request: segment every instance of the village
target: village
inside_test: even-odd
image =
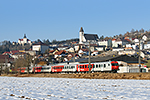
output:
[[[1,73],[9,72],[9,69],[14,67],[18,68],[28,66],[42,66],[52,64],[56,64],[66,62],[88,63],[89,55],[90,55],[91,62],[98,62],[111,61],[115,60],[118,61],[119,65],[119,69],[118,73],[149,72],[148,68],[149,68],[148,60],[150,59],[150,36],[149,32],[145,31],[142,29],[139,31],[128,32],[123,36],[120,35],[112,38],[106,38],[100,37],[96,34],[89,34],[85,33],[83,27],[81,27],[79,33],[79,41],[74,41],[69,44],[68,43],[47,45],[40,41],[38,43],[34,43],[26,37],[25,33],[23,39],[18,39],[18,43],[13,42],[13,45],[24,45],[28,44],[32,46],[30,50],[14,50],[5,52],[1,55],[0,56]]]

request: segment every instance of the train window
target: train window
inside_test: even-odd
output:
[[[110,66],[110,64],[107,65]]]
[[[74,67],[75,66],[71,66],[73,70]]]
[[[100,63],[99,65],[99,69],[101,67]]]
[[[87,68],[86,64],[85,67],[86,68]]]
[[[104,69],[106,66],[106,64],[104,64]]]
[[[84,68],[84,65],[82,65],[81,68]]]
[[[98,68],[98,65],[96,65],[96,68]]]

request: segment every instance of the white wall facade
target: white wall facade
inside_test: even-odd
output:
[[[49,47],[45,45],[33,45],[32,48],[32,50],[39,51],[41,51],[41,53],[45,53],[45,51],[49,49]]]
[[[108,46],[108,41],[100,41],[97,43],[101,46]]]

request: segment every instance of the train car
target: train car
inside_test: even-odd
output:
[[[119,71],[119,66],[117,61],[111,61],[107,62],[98,62],[94,63],[94,67],[93,67],[92,71],[97,72],[117,72],[118,69]]]
[[[17,71],[18,73],[22,73],[23,74],[27,73],[28,68],[26,67],[20,67],[22,68],[18,68]]]
[[[40,72],[47,73],[51,73],[51,66],[49,65],[47,66],[42,66],[42,71]]]
[[[54,73],[58,73],[62,72],[63,68],[64,70],[64,65],[62,64],[58,65],[52,65],[51,68],[51,72]]]
[[[31,72],[34,73],[34,72],[37,73],[41,73],[42,71],[42,66],[35,66],[37,67],[32,67],[32,68]]]
[[[67,73],[75,73],[77,70],[77,64],[65,64],[62,70],[62,72]]]
[[[89,64],[87,63],[83,63],[85,64],[78,64],[77,67],[77,72],[88,72],[89,70]],[[92,62],[90,70],[92,70],[92,69],[94,66],[94,64]]]
[[[16,68],[11,68],[11,72],[14,73],[19,73],[24,74],[28,73],[28,67],[22,67],[15,69]],[[31,69],[29,66],[29,74],[31,70]]]

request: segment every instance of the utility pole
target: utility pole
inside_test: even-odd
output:
[[[75,61],[75,48],[73,46],[74,52],[74,63]]]
[[[32,68],[35,75],[35,58],[33,58],[33,68]]]
[[[91,58],[90,45],[90,41],[89,43],[89,73],[91,73]]]
[[[138,58],[139,66],[139,71],[140,73],[141,63],[141,59],[140,54],[141,56],[141,49],[140,51],[141,45],[140,41],[141,42],[140,38],[139,37],[139,60]]]

